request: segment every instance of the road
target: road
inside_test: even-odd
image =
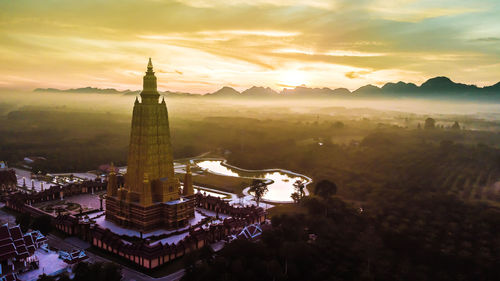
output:
[[[123,280],[140,281],[144,280],[161,281],[177,281],[181,279],[184,274],[184,269],[178,271],[166,276],[159,278],[154,278],[145,274],[132,269],[121,265],[122,269]],[[74,237],[64,240],[56,236],[49,234],[47,237],[49,246],[62,250],[69,251],[75,249],[82,249],[86,242]],[[87,251],[85,252],[89,257],[90,262],[112,262],[112,261]]]

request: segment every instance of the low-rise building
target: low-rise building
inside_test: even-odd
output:
[[[42,242],[36,234],[31,233],[23,234],[19,226],[10,227],[6,224],[0,226],[0,280],[17,280],[17,274],[28,270],[32,266],[38,266],[32,263],[38,261],[34,255],[35,251]]]

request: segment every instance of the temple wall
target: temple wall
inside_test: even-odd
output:
[[[158,203],[146,207],[138,204],[126,202],[115,197],[106,197],[106,218],[120,225],[144,231],[160,228],[174,228],[185,225],[188,219],[194,217],[194,213],[195,203],[194,198],[178,204]]]
[[[202,229],[198,227],[193,227],[189,229],[189,235],[176,244],[166,244],[156,243],[148,244],[145,239],[134,243],[122,241],[121,236],[99,226],[83,222],[76,217],[71,215],[64,215],[53,217],[52,222],[55,228],[69,235],[77,236],[90,243],[94,246],[116,255],[128,261],[145,268],[155,268],[165,264],[190,252],[201,248],[208,244],[221,240],[231,233],[238,233],[247,225],[254,223],[262,223],[265,219],[265,211],[260,208],[251,207],[241,208],[233,207],[218,198],[209,196],[204,196],[197,194],[191,202],[192,206],[208,206],[210,210],[217,211],[230,215],[232,218],[227,218],[220,224],[212,225],[207,229]],[[7,207],[23,213],[30,212],[43,212],[36,208],[28,205],[22,201],[35,201],[45,197],[23,194],[17,194],[7,198],[6,205]],[[103,184],[102,189],[107,187]]]

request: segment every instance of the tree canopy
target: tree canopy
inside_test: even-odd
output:
[[[249,192],[254,194],[254,195],[257,205],[259,205],[261,199],[268,190],[268,188],[267,186],[262,180],[254,179],[251,186],[250,187]]]
[[[100,281],[118,281],[122,280],[122,276],[120,267],[116,263],[108,262],[104,263],[100,262],[93,263],[81,262],[75,266],[74,271],[74,276],[73,281],[85,281],[89,280]]]
[[[314,191],[315,194],[324,198],[326,198],[331,197],[331,196],[336,194],[337,190],[337,187],[335,183],[328,180],[320,180],[316,185]]]
[[[261,240],[257,242],[238,240],[229,244],[216,256],[208,255],[198,261],[193,261],[183,280],[380,280],[388,281],[427,280],[494,280],[500,275],[500,241],[496,234],[500,225],[500,211],[481,205],[465,203],[452,196],[445,195],[435,196],[398,193],[396,200],[389,203],[378,202],[377,207],[368,206],[361,211],[335,197],[327,198],[317,197],[304,199],[302,203],[308,210],[307,214],[280,215],[272,218],[272,229],[265,231]]]
[[[48,215],[43,215],[36,217],[33,219],[32,228],[38,230],[44,234],[45,235],[52,231],[52,218]]]

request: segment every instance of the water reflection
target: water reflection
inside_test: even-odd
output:
[[[263,198],[265,200],[275,201],[292,202],[291,195],[295,191],[294,184],[298,179],[306,184],[309,180],[307,178],[284,171],[245,171],[236,169],[222,165],[222,160],[203,160],[195,163],[200,167],[211,172],[228,176],[241,177],[249,177],[263,179],[269,179],[273,181],[273,183],[268,185],[268,191]]]
[[[214,173],[222,174],[222,175],[238,177],[240,174],[231,170],[231,169],[227,167],[222,165],[222,161],[205,160],[207,161],[202,161],[195,164],[203,169],[206,169]]]
[[[282,172],[273,172],[271,173],[267,173],[259,175],[256,177],[269,179],[274,180],[272,184],[268,185],[268,191],[263,197],[264,200],[281,201],[292,201],[291,196],[292,193],[296,191],[293,185],[297,180],[307,181],[305,178],[297,176],[286,174]]]

